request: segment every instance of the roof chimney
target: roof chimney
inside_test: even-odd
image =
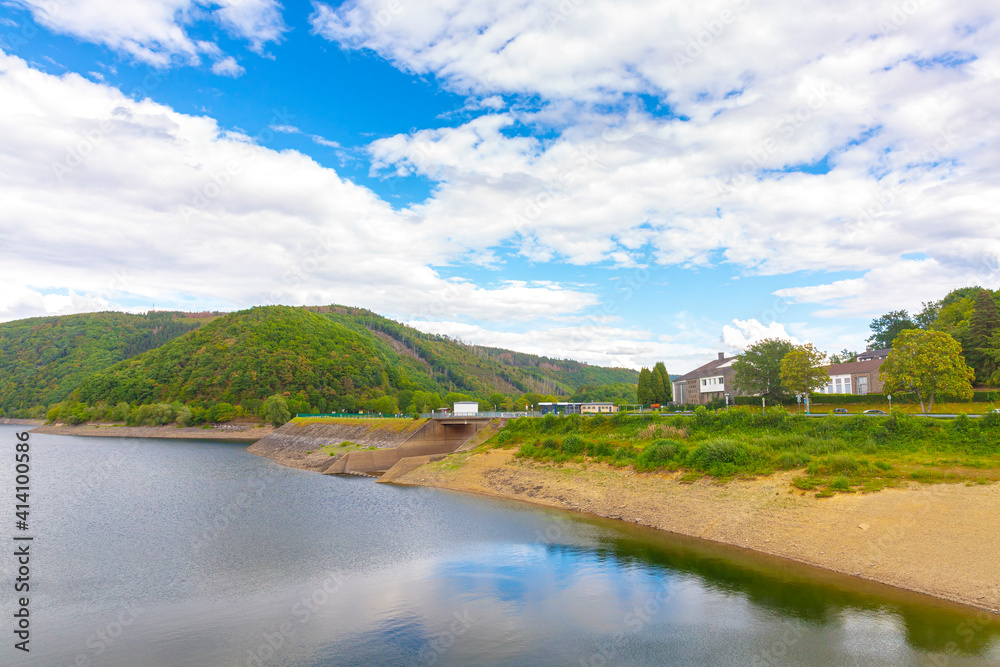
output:
[[[724,361],[725,357],[725,353],[721,352],[719,352],[718,355],[718,360],[720,361]]]

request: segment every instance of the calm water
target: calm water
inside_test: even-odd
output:
[[[374,484],[370,479],[336,478],[284,468],[245,452],[245,446],[210,442],[34,436],[32,442],[32,651],[28,660],[13,650],[9,622],[4,621],[0,663],[13,665],[214,666],[257,665],[307,666],[380,664],[643,665],[979,665],[1000,663],[1000,627],[977,624],[976,612],[731,549],[517,504],[449,493]],[[2,540],[13,535],[12,482],[14,427],[1,426]],[[4,618],[13,608],[11,557],[0,557]]]

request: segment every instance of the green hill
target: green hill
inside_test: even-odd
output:
[[[308,308],[269,306],[228,314],[161,346],[91,374],[80,381],[74,398],[89,406],[106,406],[174,403],[177,411],[182,403],[204,411],[219,403],[240,407],[246,413],[257,414],[265,398],[277,394],[285,395],[293,412],[349,412],[363,409],[386,412],[420,410],[469,396],[486,402],[500,394],[505,401],[532,393],[564,396],[602,382],[634,385],[638,373],[627,369],[605,369],[585,364],[468,345],[440,336],[425,334],[365,310],[335,306]]]
[[[171,312],[158,312],[142,315],[113,312],[36,318],[0,323],[0,416],[41,416],[46,406],[63,400],[87,377],[114,364],[152,349],[197,327],[208,320]]]

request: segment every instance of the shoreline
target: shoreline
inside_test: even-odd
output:
[[[792,471],[754,480],[734,480],[721,485],[705,478],[694,483],[679,482],[677,474],[640,473],[603,466],[538,466],[515,460],[511,450],[487,450],[465,454],[456,467],[455,455],[422,466],[389,483],[445,489],[563,509],[745,549],[904,590],[1000,614],[1000,537],[994,529],[1000,508],[1000,485],[920,484],[868,494],[840,495],[823,499],[791,490]]]
[[[40,425],[30,430],[31,433],[54,435],[174,439],[193,439],[226,440],[251,444],[271,433],[275,429],[269,424],[231,424],[218,425],[211,428],[191,427],[181,427],[173,425],[131,427],[120,424],[106,423],[91,423],[76,425],[54,424],[46,425],[41,422],[33,422]]]

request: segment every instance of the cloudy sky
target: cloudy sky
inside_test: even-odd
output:
[[[276,2],[272,0],[4,0],[0,5],[0,320],[107,309],[237,309],[265,303],[356,305],[461,340],[635,368],[662,359],[677,374],[765,335],[785,335],[829,351],[863,348],[871,317],[940,297],[957,286],[1000,286],[1000,5],[987,0],[902,2],[570,0]]]

